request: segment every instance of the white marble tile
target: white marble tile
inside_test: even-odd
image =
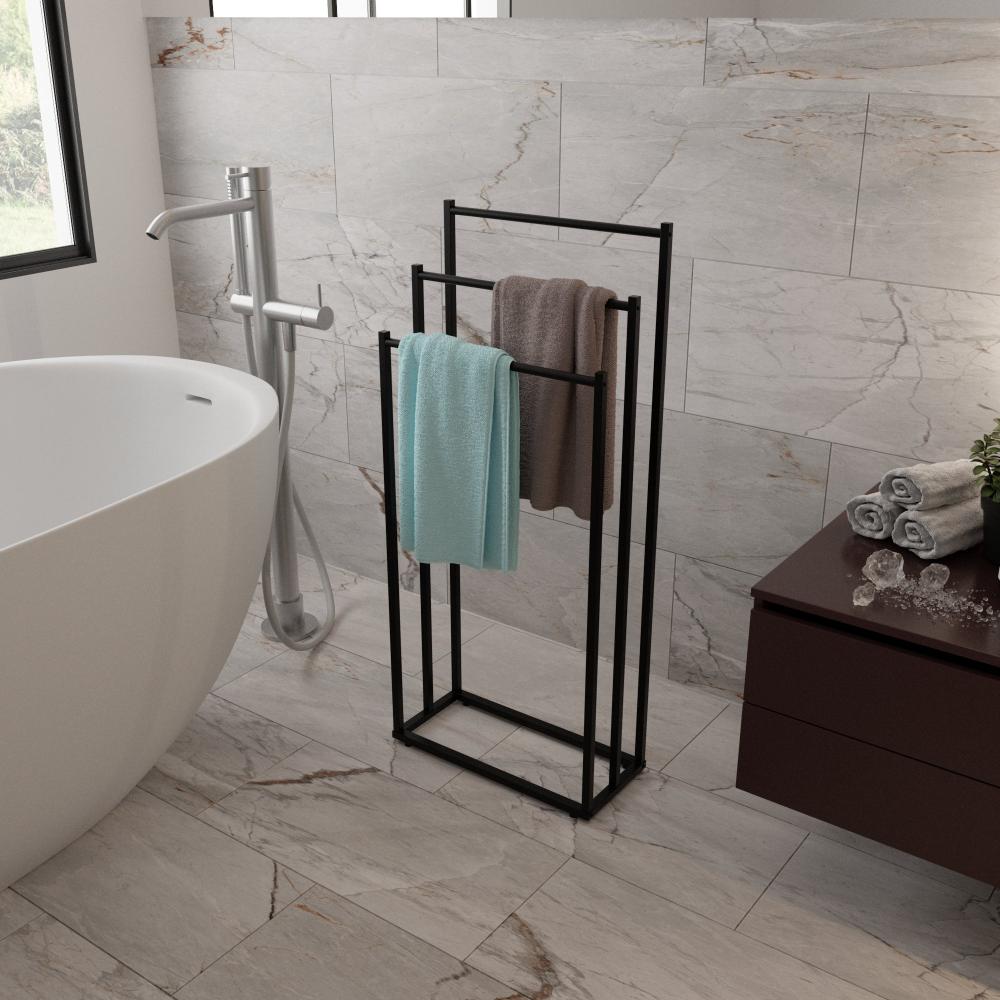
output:
[[[543,81],[507,81],[338,76],[332,79],[338,174],[338,199],[342,213],[366,217],[403,220],[430,225],[441,224],[443,199],[454,198],[460,205],[556,215],[558,207],[559,167],[559,87]],[[547,228],[540,234],[553,239],[555,231]],[[480,229],[478,220],[458,220]]]
[[[20,881],[16,887],[19,892],[136,972],[168,991],[176,990],[309,887],[310,882],[142,791],[133,791],[113,812],[75,842]]]
[[[800,829],[654,772],[648,772],[634,780],[590,822],[576,825],[575,858],[730,927],[735,927],[803,841],[805,834]]]
[[[248,616],[238,635],[232,651],[218,678],[213,686],[213,690],[218,689],[259,666],[284,650],[284,646],[263,636],[260,630],[260,617]]]
[[[971,895],[989,894],[989,887],[976,880],[803,814],[735,788],[740,727],[742,707],[734,704],[730,706],[699,734],[663,769],[663,773],[782,820],[801,829],[845,845],[947,885],[959,888]]]
[[[496,1000],[506,991],[500,984],[326,890],[315,887],[177,994],[183,1000],[277,1000],[281,998],[350,998],[354,1000],[394,1000],[401,997],[430,998],[434,1000]]]
[[[962,890],[946,886],[822,838],[810,837],[742,923],[741,931],[890,1000],[978,997],[989,1000],[1000,996],[1000,922],[987,902]]]
[[[573,859],[468,958],[471,965],[519,990],[526,997],[557,997],[561,1000],[813,1000],[872,1000],[873,995],[681,907]]]
[[[994,392],[1000,373],[1000,297],[940,289],[699,261],[695,268],[686,405],[687,411],[813,437],[862,448],[934,461],[963,455],[991,414],[1000,415]]]
[[[1000,144],[1000,98],[871,95],[851,274],[859,277],[1000,294],[1000,188],[997,184],[996,152]]]
[[[322,18],[255,17],[233,19],[233,31],[237,70],[278,71],[338,74],[388,75],[405,77],[435,76],[437,69],[437,42],[435,21],[429,18],[386,18],[379,20],[360,18]]]
[[[31,903],[10,889],[0,890],[0,939],[4,938],[40,915],[41,911]]]
[[[0,942],[0,1000],[163,1000],[167,995],[143,979],[125,965],[50,917],[44,916],[27,924]]]
[[[674,552],[756,575],[764,574],[807,540],[821,525],[830,446],[824,442],[696,416],[667,412],[665,417],[659,524],[659,546]],[[632,522],[641,530],[645,509],[644,491],[637,491]],[[645,482],[645,462],[636,461],[637,482]],[[649,445],[637,440],[637,456],[645,455]]]
[[[554,872],[565,859],[563,855],[335,751],[314,745],[294,755],[261,779],[249,783],[204,814],[206,820],[339,894],[454,956],[463,958]]]
[[[344,346],[348,401],[348,416],[350,427],[350,460],[354,464],[382,472],[383,465],[382,454],[381,399],[378,351],[350,346]],[[398,465],[398,380],[397,351],[392,356],[394,439]]]
[[[504,79],[531,79],[695,86],[702,85],[705,53],[705,21],[701,19],[674,19],[588,18],[582,20],[531,18],[508,20],[468,19],[439,20],[439,71],[441,76]]]
[[[309,654],[286,652],[256,671],[226,687],[222,696],[236,705],[263,716],[396,777],[433,792],[457,775],[461,769],[416,749],[406,747],[392,738],[390,671],[384,666],[324,644]],[[484,719],[465,713],[446,711],[422,727],[420,732],[477,758],[505,738],[516,727],[494,719]],[[416,677],[404,676],[405,713],[409,716],[421,709],[421,683]],[[445,689],[437,687],[436,696],[443,694]]]
[[[834,445],[832,449],[824,515],[824,522],[828,523],[844,512],[848,501],[859,494],[867,493],[873,486],[879,483],[883,475],[891,469],[912,464],[912,460],[905,457],[838,445]]]
[[[491,280],[514,274],[526,274],[537,278],[576,277],[592,285],[610,288],[622,300],[633,294],[641,297],[638,382],[637,400],[647,404],[651,402],[654,347],[653,331],[656,313],[657,254],[613,247],[598,247],[519,236],[462,232],[457,239],[458,270],[462,275]],[[668,325],[665,405],[672,409],[683,409],[691,292],[691,259],[674,256],[673,261]],[[483,290],[458,288],[459,336],[474,341],[490,342],[492,294]],[[626,316],[618,313],[618,366],[617,398],[624,399],[626,343]],[[646,251],[656,249],[655,241],[650,240]]]
[[[300,331],[297,338],[295,393],[292,422],[289,434],[289,446],[323,457],[339,461],[349,461],[348,422],[345,364],[342,344],[315,338]],[[242,325],[215,318],[178,313],[181,350],[184,357],[217,363],[243,370],[247,368]]]
[[[751,606],[750,588],[757,582],[757,576],[680,556],[676,560],[673,589],[673,610],[670,643],[669,677],[681,683],[703,686],[726,696],[742,697],[744,682]]]
[[[336,624],[328,639],[330,645],[387,666],[390,661],[387,615],[387,588],[386,583],[328,566],[337,606]],[[420,603],[419,595],[402,590],[400,594],[401,646],[404,673],[417,674],[421,671]],[[434,596],[431,618],[432,649],[435,661],[445,660],[450,654],[450,609],[443,601],[446,595],[446,586],[439,566],[432,569],[432,589]],[[322,589],[314,562],[306,556],[299,556],[299,579],[306,606],[318,615],[322,609]],[[469,640],[493,624],[491,620],[463,611],[462,618],[462,640]],[[260,619],[266,613],[259,584],[249,610]],[[285,652],[285,647],[268,642],[274,653]]]
[[[506,626],[496,625],[463,646],[463,684],[466,689],[570,729],[582,732],[584,687],[583,682],[584,653]],[[647,759],[650,767],[658,770],[724,709],[726,702],[712,695],[653,675],[650,684]],[[603,659],[599,667],[598,739],[605,741],[609,739],[612,665]],[[638,671],[626,667],[623,735],[626,749],[634,731]]]
[[[710,18],[705,76],[707,85],[780,87],[802,89],[976,95],[1000,95],[1000,20],[945,18],[900,19],[872,18],[864,20],[830,19]]]
[[[188,727],[138,785],[146,791],[188,813],[197,814],[245,782],[259,775],[309,742],[308,738],[210,694]]]
[[[168,194],[220,199],[226,196],[225,167],[242,164],[271,166],[275,205],[282,207],[331,212],[336,210],[332,121],[330,113],[330,77],[319,74],[237,72],[229,73],[198,69],[176,72],[156,67],[152,69],[164,186]]]
[[[589,530],[550,519],[521,514],[519,532],[519,566],[515,574],[462,569],[462,607],[582,650],[586,642]],[[658,551],[653,599],[653,636],[651,662],[656,673],[666,674],[670,639],[672,552]],[[602,557],[599,653],[607,658],[613,656],[618,562],[618,540],[606,535],[603,540]],[[639,653],[644,547],[634,543],[630,546],[629,596],[626,633],[626,662],[637,665]]]
[[[439,266],[440,244],[437,228],[406,223],[373,221],[321,212],[280,209],[276,213],[276,238],[281,296],[286,299],[312,305],[316,300],[318,284],[322,287],[325,302],[334,310],[334,325],[330,331],[301,331],[314,338],[331,339],[366,347],[376,347],[378,330],[385,328],[397,334],[412,331],[410,268],[413,263],[426,263],[428,268]],[[226,224],[202,220],[174,225],[170,232],[176,302],[182,311],[229,320],[237,319],[227,303],[232,281],[232,252]],[[440,286],[427,284],[425,304],[427,319],[440,314]],[[169,205],[190,204],[194,199],[168,198]]]
[[[145,22],[149,47],[151,66],[158,67],[190,68],[232,70],[234,66],[232,23],[228,18],[173,17],[169,18],[147,18]]]
[[[768,91],[565,84],[563,95],[561,213],[571,217],[611,219],[628,224],[652,226],[673,221],[676,252],[680,255],[846,274],[849,268],[867,99],[862,95],[810,94]],[[564,231],[561,238],[585,242],[604,241],[647,249],[648,240]]]

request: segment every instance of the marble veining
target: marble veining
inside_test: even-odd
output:
[[[1000,371],[1000,297],[939,289],[698,261],[695,267],[686,410],[891,454],[908,454],[921,461],[936,461],[964,454],[982,425],[1000,413],[993,394]]]
[[[838,20],[828,19],[709,18],[705,78],[706,85],[779,87],[808,89],[972,95],[998,95],[1000,87],[1000,20],[947,18]]]
[[[231,20],[225,18],[148,18],[146,24],[151,63],[155,67],[195,67],[203,69],[234,69],[233,41]]]
[[[834,445],[831,450],[830,468],[824,514],[824,523],[828,523],[844,512],[848,501],[859,494],[869,492],[874,485],[880,483],[882,476],[889,470],[912,464],[912,460],[900,455],[893,455],[838,445]]]
[[[563,90],[561,212],[576,218],[606,218],[626,224],[650,226],[674,222],[676,254],[846,274],[849,268],[866,113],[865,96],[745,90],[565,84]],[[582,242],[600,241],[649,250],[650,239],[564,231],[561,238]]]

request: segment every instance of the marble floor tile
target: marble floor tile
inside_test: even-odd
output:
[[[828,523],[844,512],[848,501],[856,496],[867,492],[880,481],[883,475],[891,469],[913,464],[913,460],[900,455],[893,455],[834,444],[832,449],[824,515],[824,522]]]
[[[859,277],[989,293],[1000,293],[1000,247],[996,235],[1000,221],[1000,194],[995,153],[1000,144],[1000,98],[881,95],[871,95],[851,274]]]
[[[709,18],[705,83],[709,85],[778,87],[801,89],[976,95],[997,95],[1000,89],[1000,20],[870,18],[865,20]]]
[[[245,782],[259,775],[309,742],[308,738],[213,695],[209,695],[188,727],[138,785],[146,791],[188,813],[197,814]]]
[[[0,890],[0,939],[4,938],[40,915],[41,911],[31,903],[10,889]]]
[[[673,588],[673,607],[670,641],[669,676],[674,681],[706,687],[725,696],[741,698],[743,693],[751,606],[750,588],[759,580],[756,576],[680,556],[676,559]]]
[[[1000,297],[940,289],[699,261],[695,268],[686,404],[686,411],[818,438],[856,447],[933,461],[964,455],[990,413],[1000,414],[993,392],[1000,373]]]
[[[263,778],[247,784],[204,814],[206,820],[224,831],[305,874],[327,888],[456,957],[463,958],[559,867],[565,856],[333,750],[313,745],[289,758]]]
[[[416,749],[406,747],[393,739],[390,671],[384,666],[324,644],[309,654],[286,652],[255,672],[226,687],[221,696],[234,704],[272,720],[308,737],[428,791],[435,791],[458,774],[461,769]],[[478,757],[509,735],[516,727],[496,719],[486,719],[466,713],[449,711],[441,714],[422,727],[421,733],[446,743],[467,754]],[[421,682],[407,675],[403,680],[407,716],[421,709]]]
[[[443,199],[454,198],[460,205],[556,215],[558,208],[559,86],[542,81],[507,81],[335,76],[332,82],[338,170],[337,185],[340,210],[348,215],[440,225]],[[477,229],[479,220],[458,220]],[[553,238],[555,230],[547,229],[539,234]]]
[[[739,89],[634,87],[568,83],[563,87],[561,214],[579,218],[608,218],[632,225],[654,226],[673,221],[676,253],[683,256],[754,263],[839,274],[849,271],[865,120],[866,96]],[[561,237],[579,242],[606,242],[649,250],[648,240],[563,230]]]
[[[464,569],[462,573],[462,607],[581,650],[586,642],[589,531],[563,522],[527,515],[520,518],[518,572],[509,574]],[[658,550],[653,598],[652,670],[665,676],[670,640],[672,553]],[[603,539],[599,650],[601,656],[613,657],[618,558],[618,540],[607,536]],[[630,546],[629,599],[626,636],[626,662],[636,665],[639,657],[644,547],[635,543]]]
[[[0,1000],[163,1000],[167,995],[143,979],[125,965],[50,917],[42,916],[0,941]]]
[[[763,575],[812,536],[821,527],[830,446],[824,442],[722,421],[668,411],[665,415],[663,459],[659,505],[659,545],[667,550],[755,575]],[[642,526],[646,503],[642,490],[637,492],[632,521]],[[638,482],[644,482],[647,470],[637,459],[635,473]],[[648,445],[637,440],[637,457],[647,453]]]
[[[470,77],[480,79],[521,79],[702,86],[705,52],[705,23],[703,19],[672,19],[588,18],[581,22],[533,17],[509,21],[478,19],[442,19],[439,23],[439,73],[446,77]]]
[[[735,787],[742,706],[734,704],[730,706],[699,734],[663,769],[663,773],[774,817],[803,830],[847,846],[972,895],[987,895],[991,889],[983,883],[903,852],[745,792]]]
[[[170,993],[177,989],[310,887],[309,881],[138,789],[86,834],[16,884],[17,891],[115,958]]]
[[[635,294],[641,297],[638,385],[637,397],[640,403],[651,403],[657,273],[656,241],[647,240],[646,252],[612,247],[599,247],[499,233],[462,233],[457,240],[458,271],[465,276],[494,280],[512,274],[525,274],[535,277],[575,277],[595,286],[607,287],[623,299]],[[671,409],[683,409],[693,261],[676,255],[672,261],[671,290],[669,303],[665,405]],[[475,342],[490,342],[492,295],[481,290],[458,288],[459,335]],[[626,342],[626,317],[618,314],[619,377],[616,392],[619,399],[624,399]]]
[[[503,625],[496,625],[463,646],[463,676],[465,689],[576,731],[581,731],[583,715],[583,654],[579,651]],[[653,675],[650,686],[647,757],[650,768],[659,769],[724,709],[726,702],[712,695]],[[599,669],[598,739],[607,742],[610,733],[611,663],[602,659]],[[626,745],[634,733],[637,670],[626,668],[623,735]]]
[[[330,645],[386,666],[390,663],[386,584],[343,570],[328,566],[337,606],[336,624],[327,641]],[[401,647],[404,673],[419,674],[421,670],[420,604],[418,595],[401,589]],[[436,663],[450,656],[450,608],[442,602],[446,594],[444,575],[435,566],[432,576],[435,599],[432,603],[431,622],[432,649]],[[321,586],[314,561],[305,556],[299,556],[299,578],[306,606],[318,615],[322,612],[323,600]],[[491,620],[463,611],[462,618],[462,635],[465,640],[473,638],[493,624]],[[259,620],[266,616],[259,582],[249,610],[258,619],[250,629],[259,634]],[[263,639],[276,654],[286,651],[283,646]]]
[[[973,996],[989,1000],[1000,996],[1000,925],[994,905],[962,890],[946,886],[822,838],[810,838],[779,875],[740,927],[743,932],[890,1000],[911,1000],[945,997],[966,1000]]]
[[[393,1000],[409,997],[437,1000],[496,1000],[506,994],[506,1000],[518,1000],[497,982],[324,889],[316,886],[178,993],[180,1000],[295,1000],[342,997],[354,1000]]]
[[[252,616],[248,616],[238,635],[232,651],[218,678],[213,686],[213,691],[218,689],[259,666],[284,650],[284,646],[263,636],[260,631],[260,618]]]
[[[232,22],[227,18],[174,17],[166,18],[157,17],[146,19],[145,23],[149,47],[151,65],[155,67],[169,67],[230,70],[234,69]]]
[[[289,446],[324,457],[345,462],[350,458],[348,443],[348,417],[345,366],[342,345],[300,333],[297,338],[295,391],[292,423],[289,434]],[[178,313],[181,350],[184,357],[221,364],[247,371],[242,325],[215,318]]]
[[[735,927],[803,841],[805,834],[799,829],[652,771],[639,776],[590,822],[576,825],[575,858],[730,927]]]
[[[555,997],[565,1000],[826,1000],[873,1000],[873,995],[686,909],[575,860],[571,860],[472,954],[468,963],[530,997]]]
[[[322,211],[276,210],[276,244],[281,295],[285,299],[312,305],[321,286],[325,302],[334,310],[334,324],[330,331],[299,331],[314,339],[329,339],[375,349],[379,329],[387,328],[398,334],[412,331],[411,264],[423,263],[429,268],[439,268],[440,240],[437,227],[354,218]],[[180,311],[236,321],[227,299],[232,290],[232,252],[227,225],[202,221],[176,224],[169,230],[176,302]],[[440,286],[427,283],[424,309],[429,320],[441,312]],[[169,206],[195,203],[197,199],[168,197]],[[236,347],[239,355],[243,353],[241,340]]]
[[[236,72],[228,73],[199,69],[176,72],[157,67],[152,69],[165,192],[170,194],[210,198],[226,197],[225,167],[250,162],[272,166],[274,199],[276,206],[336,212],[332,121],[330,115],[330,77],[321,74]]]
[[[429,18],[387,18],[381,21],[346,17],[334,18],[316,17],[305,20],[282,17],[235,18],[233,28],[236,66],[241,71],[275,71],[404,76],[435,76],[437,71],[437,36],[435,21]]]

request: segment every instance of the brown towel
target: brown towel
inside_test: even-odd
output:
[[[603,288],[593,288],[576,279],[539,279],[513,275],[497,282],[493,294],[492,344],[508,352],[516,361],[591,375],[602,369],[608,374],[607,431],[603,508],[608,509],[614,500],[615,393],[617,365],[617,311],[605,308],[615,293]],[[521,495],[537,509],[547,511],[559,506],[570,507],[578,517],[589,520],[592,420],[592,388],[529,376],[520,379],[521,429]]]

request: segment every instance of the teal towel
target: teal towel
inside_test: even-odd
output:
[[[399,358],[400,542],[421,563],[441,562],[508,571],[516,569],[518,551],[520,418],[517,374],[511,371],[512,357],[499,349],[467,343],[445,334],[413,334],[401,340]]]

